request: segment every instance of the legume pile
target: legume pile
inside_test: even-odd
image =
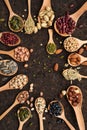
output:
[[[15,34],[11,32],[2,32],[0,35],[0,41],[6,45],[9,46],[14,46],[19,43],[20,43],[20,38]]]
[[[28,91],[23,91],[19,93],[17,97],[18,102],[22,104],[29,98],[29,95]]]
[[[17,60],[22,62],[27,61],[28,61],[28,60],[30,56],[29,50],[25,47],[19,47],[21,46],[17,47],[14,51],[14,56]]]
[[[70,87],[67,94],[68,96],[68,98],[72,105],[75,107],[81,102],[81,94],[79,90],[79,88],[75,87],[71,86],[73,87]]]
[[[75,40],[77,39],[73,37],[69,37],[65,39],[64,42],[64,48],[69,52],[73,52],[78,50],[78,46],[79,44],[77,40]]]
[[[28,82],[28,77],[27,76],[23,74],[20,74],[16,76],[10,80],[9,85],[10,88],[19,89],[17,88],[22,89]]]
[[[58,101],[54,101],[50,103],[49,109],[49,113],[55,116],[57,116],[61,115],[62,111],[62,108],[59,102]]]
[[[17,72],[18,66],[16,62],[12,60],[1,60],[0,63],[0,72],[4,75],[10,76],[15,74]]]

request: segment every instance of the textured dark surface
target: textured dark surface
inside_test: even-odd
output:
[[[43,91],[47,104],[56,97],[57,99],[59,94],[62,89],[66,89],[70,86],[70,82],[65,80],[61,74],[64,68],[64,64],[67,62],[67,58],[68,54],[65,50],[59,55],[54,55],[50,56],[46,53],[45,49],[48,39],[48,34],[47,29],[41,29],[37,34],[27,35],[23,33],[16,33],[20,36],[22,40],[21,45],[26,47],[29,49],[33,47],[34,51],[31,55],[29,62],[29,66],[26,70],[24,67],[24,63],[18,63],[19,67],[18,74],[21,73],[27,74],[29,77],[29,82],[23,90],[29,90],[29,87],[30,83],[34,83],[34,92],[30,95],[35,97],[35,98],[39,96],[40,91]],[[52,5],[53,9],[55,12],[55,19],[60,16],[64,15],[66,10],[70,12],[70,14],[74,12],[80,8],[85,1],[86,0],[52,0]],[[16,116],[16,113],[20,105],[18,105],[11,111],[9,113],[1,122],[0,120],[0,130],[17,130],[18,128],[18,120]],[[0,115],[12,104],[16,96],[20,91],[21,90],[13,90],[11,91],[5,91],[1,93],[0,94]],[[84,40],[87,39],[87,12],[82,15],[82,16],[79,20],[75,31],[72,35],[76,37]],[[69,130],[69,129],[64,122],[60,123],[56,123],[56,118],[53,118],[49,116],[50,115],[45,113],[46,120],[44,122],[44,129],[47,130]],[[82,109],[86,127],[87,130],[87,81],[86,79],[82,79],[82,81],[73,81],[73,84],[79,86],[81,89],[83,93],[83,105]],[[24,19],[28,18],[27,17],[27,12],[23,12],[25,11],[23,10],[27,8],[27,0],[10,0],[13,9],[16,13],[20,15],[20,16],[25,15]],[[3,1],[5,0],[0,0],[0,18],[4,18],[5,20],[4,22],[0,23],[0,32],[5,31],[10,31],[7,25],[7,24],[9,13]],[[76,129],[77,130],[79,130],[74,112],[70,105],[64,97],[61,101],[65,108],[65,112],[66,116]],[[35,130],[39,130],[38,116],[37,115],[36,111],[33,111],[32,114],[33,116],[31,120],[30,120],[24,125],[23,130],[27,130],[30,129]],[[36,15],[37,16],[42,3],[42,0],[32,0],[32,16]],[[60,36],[54,31],[54,40],[57,45],[58,48],[63,48],[63,45],[60,45],[59,42],[64,40],[65,39]],[[0,86],[1,86],[8,82],[12,77],[5,77],[0,75]],[[87,66],[79,66],[81,67],[80,72],[81,74],[86,75],[87,75]],[[0,44],[0,50],[10,50],[14,48],[15,47],[7,47],[2,44]],[[53,71],[53,67],[56,62],[59,64],[59,70],[60,71],[56,72]],[[9,58],[11,57],[5,55],[1,55],[5,60],[5,58]],[[87,57],[87,52],[86,51],[82,54]],[[43,46],[39,46],[42,42]],[[45,63],[46,65],[46,69],[44,69]],[[72,4],[74,4],[74,7],[71,7]],[[62,59],[61,56],[65,56]],[[30,127],[30,125],[32,121],[32,125]]]

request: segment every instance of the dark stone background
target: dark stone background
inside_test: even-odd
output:
[[[65,50],[59,55],[54,55],[50,56],[46,53],[45,48],[46,45],[48,40],[48,34],[47,29],[41,29],[37,34],[27,35],[23,33],[16,33],[20,36],[22,40],[21,45],[26,47],[30,49],[31,48],[35,49],[34,50],[34,51],[31,55],[29,62],[29,66],[26,70],[24,67],[24,63],[18,63],[19,67],[18,74],[23,73],[29,76],[29,83],[22,89],[25,90],[29,90],[29,87],[30,83],[34,83],[34,92],[30,95],[35,97],[35,98],[39,96],[40,91],[44,91],[44,96],[47,102],[47,104],[56,97],[57,99],[59,94],[62,89],[66,89],[70,86],[70,82],[65,80],[61,74],[64,68],[64,64],[67,62],[67,58],[68,54]],[[60,16],[64,15],[67,10],[71,13],[69,14],[73,13],[80,8],[85,1],[86,0],[52,0],[52,5],[53,9],[55,12],[55,19]],[[18,120],[16,116],[17,109],[22,105],[18,105],[11,111],[9,113],[1,122],[0,120],[0,130],[17,130],[18,128]],[[12,90],[8,91],[5,91],[1,93],[0,94],[0,114],[2,114],[13,102],[16,96],[20,91],[21,90]],[[87,12],[82,15],[82,16],[79,20],[75,31],[72,35],[76,37],[84,40],[87,39]],[[49,116],[50,115],[46,113],[43,115],[47,118],[44,122],[44,129],[47,130],[63,130],[61,129],[67,130],[69,129],[64,122],[60,123],[56,123],[56,118],[53,118]],[[86,79],[82,79],[82,81],[74,81],[73,84],[79,86],[81,89],[83,93],[83,105],[82,109],[86,126],[86,130],[87,128],[87,81]],[[5,31],[10,31],[7,25],[7,24],[9,13],[3,1],[5,0],[0,0],[0,18],[4,18],[5,20],[4,22],[0,22],[0,32]],[[25,11],[23,10],[27,8],[27,0],[10,0],[12,7],[15,12],[21,16],[24,14],[25,16],[25,20],[27,17],[27,12],[23,12]],[[65,108],[66,117],[67,117],[69,121],[73,124],[76,129],[77,130],[79,129],[77,123],[75,115],[73,110],[70,105],[64,97],[61,101]],[[36,111],[32,112],[33,117],[24,125],[23,130],[27,130],[30,129],[35,130],[39,130],[38,117]],[[32,16],[36,15],[37,16],[39,11],[42,4],[42,0],[32,0]],[[60,36],[54,31],[54,40],[57,45],[58,48],[63,48],[63,45],[60,45],[59,42],[64,40],[64,38]],[[5,77],[0,75],[0,86],[1,86],[8,82],[13,76],[11,77]],[[86,75],[87,75],[87,67],[85,66],[79,66],[81,67],[80,72],[81,74]],[[0,44],[0,49],[5,50],[10,50],[14,48],[15,47],[9,47],[5,46],[2,44]],[[60,71],[56,72],[53,71],[53,67],[56,62],[58,62],[59,66],[59,70]],[[9,58],[11,57],[5,55],[1,55],[4,59]],[[86,51],[82,54],[87,57],[87,52]],[[74,7],[70,7],[71,4],[74,4]],[[46,63],[46,68],[44,71],[44,67]],[[43,46],[39,46],[42,42]],[[63,60],[60,56],[64,56]]]

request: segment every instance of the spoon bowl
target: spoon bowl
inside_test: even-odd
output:
[[[16,105],[25,103],[25,101],[29,98],[29,94],[28,91],[23,91],[19,93],[16,97],[14,102],[4,113],[0,115],[0,120],[1,120],[13,109]]]
[[[21,41],[20,37],[17,35],[11,32],[2,32],[0,33],[0,42],[3,43],[4,45],[7,45],[7,46],[16,46],[19,45]],[[11,44],[12,41],[15,41]],[[6,37],[6,40],[5,40]],[[14,43],[15,42],[15,43]],[[14,44],[13,43],[14,43]]]
[[[28,0],[28,16],[26,21],[25,22],[25,23],[24,27],[26,35],[27,34],[32,34],[34,32],[35,24],[33,19],[31,15],[31,0]]]
[[[81,15],[86,11],[87,11],[87,2],[85,2],[81,7],[81,8],[74,13],[69,16],[71,19],[72,17],[73,22],[75,22],[75,27],[72,31],[72,34],[75,29],[78,21]],[[56,22],[58,21],[55,21],[54,24],[54,28],[56,32],[60,35],[64,37],[70,36],[71,34],[64,33],[60,33],[56,26]]]
[[[63,105],[57,100],[53,100],[55,101],[51,101],[48,106],[48,110],[50,111],[50,109],[53,103],[59,104],[58,105],[56,108],[57,112],[56,110],[56,114],[54,111],[54,116],[58,118],[63,119],[67,125],[71,130],[75,130],[75,129],[67,119],[66,119]],[[52,114],[51,112],[50,114]]]
[[[49,36],[49,40],[46,47],[46,52],[47,50],[48,54],[54,54],[56,52],[57,48],[57,47],[53,40],[53,30],[52,29],[48,29]]]
[[[2,91],[6,91],[6,90],[22,89],[28,83],[28,77],[25,75],[24,74],[20,74],[12,78],[11,80],[8,82],[6,84],[0,87],[0,92],[2,92]],[[15,80],[17,80],[17,83],[15,83]],[[23,81],[21,82],[21,79],[22,79]],[[20,77],[22,78],[20,79]],[[17,79],[18,79],[18,80]],[[14,81],[14,82],[13,82]],[[20,83],[21,83],[21,84]],[[20,85],[19,85],[20,84]]]
[[[29,108],[25,106],[21,107],[20,109],[18,109],[17,113],[19,122],[19,126],[18,130],[22,130],[23,126],[31,117],[31,112]],[[26,118],[25,120],[21,121],[20,117],[19,116],[19,115],[21,109],[27,109],[28,110],[28,114],[29,114]]]
[[[77,38],[73,37],[69,37],[65,39],[64,42],[64,47],[66,51],[70,52],[74,52],[78,50],[82,45],[87,44],[87,40],[81,40]]]
[[[83,116],[81,108],[82,108],[83,95],[82,94],[81,89],[77,86],[74,85],[70,86],[67,90],[67,94],[66,94],[68,101],[74,110],[76,115],[77,120],[79,127],[80,130],[85,130],[85,125]],[[80,99],[78,96],[77,98],[79,99],[79,103],[78,101],[76,105],[75,102],[73,105],[72,103],[72,99],[71,101],[69,95],[70,91],[72,93],[72,92],[77,94],[80,94]],[[74,91],[75,92],[73,92],[73,91]],[[74,95],[72,95],[72,96],[73,96]],[[76,97],[76,96],[75,95],[75,97]]]
[[[9,17],[8,25],[11,31],[12,30],[14,32],[19,32],[23,29],[24,23],[23,19],[18,15],[15,13],[13,11],[10,4],[9,0],[4,0],[5,3],[8,9],[10,14]],[[17,25],[17,23],[21,25],[20,28],[14,29],[13,29],[11,25],[11,21],[13,17],[18,18],[20,22],[20,24],[17,19],[16,21],[15,28]]]
[[[87,58],[77,53],[73,53],[69,55],[68,58],[68,64],[69,64],[74,67],[77,66],[78,66],[84,62],[87,61]]]

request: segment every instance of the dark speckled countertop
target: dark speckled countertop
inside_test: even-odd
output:
[[[36,99],[39,95],[41,91],[44,93],[44,96],[46,100],[47,104],[52,100],[56,98],[57,98],[61,101],[64,106],[67,119],[71,122],[76,129],[77,130],[79,130],[76,119],[75,114],[72,108],[69,103],[68,103],[66,98],[59,99],[59,94],[61,90],[66,89],[70,86],[70,82],[65,80],[61,74],[64,68],[64,65],[67,61],[67,57],[69,53],[66,52],[63,47],[63,44],[60,44],[60,41],[64,41],[62,40],[66,39],[60,36],[54,31],[54,35],[53,36],[54,40],[57,45],[58,48],[63,48],[64,51],[61,53],[62,54],[49,56],[46,52],[45,48],[48,40],[48,34],[47,29],[41,29],[38,33],[30,35],[27,35],[22,32],[18,33],[17,33],[20,37],[22,41],[21,45],[26,47],[29,49],[33,48],[34,52],[32,53],[28,63],[29,67],[28,68],[24,68],[24,63],[18,63],[19,67],[18,74],[22,73],[26,74],[29,78],[29,83],[22,89],[25,90],[29,90],[29,87],[32,82],[34,85],[34,92],[29,95],[32,96]],[[75,11],[79,9],[86,0],[52,0],[52,7],[55,13],[55,19],[65,14],[66,10],[70,12],[70,14],[75,12]],[[17,130],[18,128],[18,120],[16,114],[18,108],[22,105],[18,105],[11,111],[9,113],[4,119],[0,121],[0,130]],[[20,91],[21,90],[11,90],[9,91],[5,91],[1,93],[0,94],[0,115],[12,104],[16,96]],[[68,130],[70,129],[66,126],[65,122],[60,123],[60,122],[56,123],[56,118],[51,117],[48,113],[43,113],[46,118],[46,120],[44,120],[44,130]],[[87,12],[80,17],[80,18],[78,22],[77,27],[73,34],[73,36],[74,36],[83,40],[87,40]],[[82,109],[86,127],[87,130],[87,80],[83,78],[80,82],[76,80],[77,81],[73,81],[73,84],[78,86],[81,88],[83,95],[83,104]],[[24,19],[28,18],[27,17],[27,12],[24,11],[24,9],[27,9],[27,0],[10,0],[11,4],[12,7],[15,12],[21,16],[24,15]],[[10,31],[7,25],[9,14],[8,10],[4,2],[4,0],[0,0],[0,19],[3,18],[6,20],[4,22],[0,22],[0,32],[6,31]],[[32,111],[32,113],[33,117],[24,125],[23,130],[31,130],[29,129],[35,130],[39,130],[39,128],[38,117],[36,111]],[[42,4],[42,0],[32,0],[32,6],[31,4],[32,10],[32,15],[35,20],[34,16],[37,16],[39,11]],[[1,86],[8,82],[13,76],[11,77],[5,77],[0,75],[0,86]],[[80,66],[80,73],[84,75],[87,75],[87,66]],[[14,48],[15,47],[8,47],[2,44],[0,44],[0,50],[10,50]],[[59,63],[59,68],[58,72],[53,72],[53,67],[55,63]],[[4,55],[0,55],[3,59],[10,58],[9,56]],[[87,57],[87,51],[84,51],[83,55]],[[46,69],[44,69],[45,64],[46,65]]]

